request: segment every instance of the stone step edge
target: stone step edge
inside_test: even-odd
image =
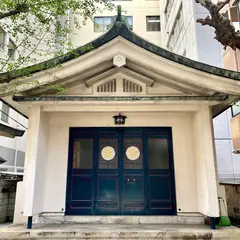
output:
[[[98,216],[100,217],[94,216],[66,216],[46,215],[41,215],[37,217],[34,217],[34,223],[42,223],[40,224],[49,223],[68,223],[91,224],[204,224],[204,217],[202,216],[159,216],[149,216],[123,216],[119,217],[115,216]]]
[[[213,230],[206,231],[208,230],[194,232],[184,231],[152,231],[130,232],[123,231],[111,232],[95,232],[61,231],[31,231],[9,232],[4,232],[0,231],[1,236],[0,238],[1,240],[14,239],[65,239],[102,239],[100,240],[107,239],[225,239],[232,240],[239,239],[240,235],[240,230],[232,230],[227,231],[218,230],[212,231]]]

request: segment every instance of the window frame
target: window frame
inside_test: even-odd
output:
[[[9,119],[10,107],[6,104],[2,102],[1,115],[1,121],[6,122],[4,123],[9,123]]]
[[[161,19],[160,15],[147,15],[146,18],[146,31],[149,32],[161,32]],[[152,24],[160,23],[159,24],[159,30],[157,29],[158,30],[149,30],[150,28],[149,29],[149,24],[153,23]],[[151,18],[160,18],[158,19],[149,19]],[[149,22],[149,20],[153,21],[155,22]],[[152,29],[155,29],[154,24],[153,27]]]
[[[93,19],[94,25],[94,33],[104,33],[108,31],[113,25],[116,18],[116,16],[94,16],[94,21]],[[106,29],[101,31],[96,31],[96,24],[97,24],[95,20],[96,19],[99,18],[100,20],[100,18],[104,19],[105,18],[109,18],[111,19],[111,23],[109,24],[109,28]],[[128,27],[131,29],[129,30],[133,30],[133,16],[127,15],[129,16],[122,16],[126,18]],[[130,24],[129,23],[128,19],[131,18],[132,20],[132,25]],[[106,25],[101,25],[104,26]]]
[[[234,105],[236,105],[238,103],[240,104],[240,102],[240,101],[238,102],[235,104],[232,105],[231,108],[232,117],[236,117],[236,116],[240,115],[240,105],[239,106],[238,104],[239,109],[239,113],[238,111],[235,115],[233,109]]]

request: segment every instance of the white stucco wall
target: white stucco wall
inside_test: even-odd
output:
[[[69,127],[92,126],[106,126],[113,127],[112,115],[115,113],[49,113],[49,127],[48,136],[46,140],[48,142],[47,159],[44,196],[44,202],[42,212],[59,212],[64,211],[65,207],[67,171],[68,151]],[[198,204],[196,176],[196,165],[194,159],[192,121],[192,113],[127,113],[128,118],[126,126],[172,126],[173,135],[174,157],[176,185],[177,209],[181,209],[181,212],[198,212]]]

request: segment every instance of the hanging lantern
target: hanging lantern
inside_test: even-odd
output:
[[[123,115],[122,116],[119,112],[119,115],[117,115],[113,116],[115,125],[124,125],[125,124],[125,120],[127,117]]]

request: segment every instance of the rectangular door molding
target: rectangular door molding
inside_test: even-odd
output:
[[[176,215],[176,204],[174,174],[172,137],[171,128],[152,127],[129,127],[127,128],[122,127],[118,128],[70,128],[69,151],[66,199],[66,215]]]

